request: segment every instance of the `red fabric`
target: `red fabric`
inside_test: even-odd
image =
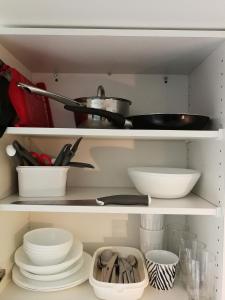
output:
[[[48,99],[45,97],[28,93],[17,87],[17,82],[20,82],[31,85],[35,85],[27,79],[15,69],[7,66],[7,71],[11,73],[11,77],[9,89],[9,94],[10,100],[17,114],[18,118],[13,126],[22,127],[53,127],[53,124],[51,112]],[[42,87],[45,87],[44,83],[41,83],[37,86]],[[6,67],[3,68],[6,69]]]

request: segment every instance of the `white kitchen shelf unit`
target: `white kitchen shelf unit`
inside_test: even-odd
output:
[[[94,73],[133,74],[131,73],[148,74],[166,73],[175,74],[188,74],[208,56],[215,49],[225,40],[225,34],[223,31],[179,30],[156,30],[134,29],[101,29],[69,28],[12,28],[0,27],[0,43],[25,66],[32,72],[53,73],[56,69],[58,73]]]
[[[58,205],[46,205],[12,204],[16,201],[49,200],[78,200],[95,199],[102,196],[121,194],[138,194],[136,190],[132,188],[88,188],[70,188],[65,197],[31,198],[24,198],[17,195],[12,195],[0,201],[0,211],[19,211],[42,212],[48,212],[93,213],[141,214],[160,214],[193,215],[202,215],[215,216],[220,215],[220,209],[214,205],[200,197],[194,194],[190,194],[183,198],[177,199],[152,199],[150,206],[112,206],[108,205],[104,206],[80,206]]]
[[[79,286],[64,291],[60,291],[48,293],[35,292],[24,290],[18,287],[11,282],[1,295],[2,299],[7,300],[33,300],[31,299],[40,300],[63,300],[61,299],[70,300],[78,299],[99,300],[95,296],[93,290],[89,284],[85,283]],[[177,299],[188,300],[188,296],[186,291],[180,286],[176,286],[170,291],[166,292],[166,300],[172,300]],[[150,299],[157,300],[165,300],[165,292],[159,292],[153,288],[147,287],[141,300],[146,300]]]
[[[222,137],[223,131],[222,129],[218,130],[154,130],[137,130],[115,129],[95,129],[73,128],[40,128],[18,127],[9,127],[6,131],[7,135],[35,136],[50,137],[80,137],[97,138],[126,139],[155,140],[191,140],[214,139],[219,139]]]

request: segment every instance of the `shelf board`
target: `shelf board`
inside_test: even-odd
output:
[[[193,194],[189,194],[188,196],[178,199],[152,199],[150,206],[82,206],[54,205],[17,205],[12,203],[16,201],[37,200],[56,200],[56,197],[40,198],[22,198],[17,195],[13,195],[1,200],[0,201],[0,211],[19,211],[42,212],[54,212],[87,213],[102,213],[137,214],[162,214],[185,215],[210,215],[214,216],[218,215],[219,208],[207,201]],[[134,188],[104,188],[100,187],[96,188],[83,188],[69,188],[65,197],[57,197],[57,200],[76,200],[95,199],[102,196],[121,194],[139,194]]]
[[[164,73],[179,74],[188,74],[222,43],[225,39],[225,35],[223,31],[192,30],[161,30],[139,29],[106,29],[64,28],[14,28],[0,27],[0,43],[6,48],[22,63],[32,72],[36,72],[51,73],[56,71],[59,73],[95,73],[150,74]]]
[[[47,128],[13,127],[8,127],[5,134],[12,135],[34,136],[51,137],[77,137],[81,136],[91,138],[97,138],[120,139],[126,139],[155,140],[190,140],[213,139],[217,139],[221,137],[222,133],[222,129],[218,130],[167,130],[139,130],[117,129],[96,129],[74,128]]]
[[[13,283],[8,284],[8,285],[0,296],[1,299],[8,300],[33,300],[31,299],[40,300],[63,300],[61,299],[70,300],[78,299],[81,300],[98,300],[94,294],[92,287],[87,282],[81,285],[64,291],[53,292],[49,293],[37,292],[28,291],[18,287]],[[141,300],[150,300],[148,299],[157,300],[188,300],[188,296],[186,291],[180,286],[175,286],[172,290],[165,292],[160,292],[151,287],[147,287],[144,292],[144,294]]]

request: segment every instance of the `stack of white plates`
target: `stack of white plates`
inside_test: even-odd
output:
[[[89,276],[92,258],[89,254],[83,251],[83,245],[78,239],[74,239],[70,233],[64,230],[57,228],[43,228],[36,230],[34,230],[24,235],[24,245],[17,249],[15,256],[15,265],[12,272],[12,278],[15,284],[25,289],[34,291],[49,292],[70,288],[85,282]]]

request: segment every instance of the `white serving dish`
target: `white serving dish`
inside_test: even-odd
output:
[[[147,251],[152,250],[156,250],[163,249],[164,235],[164,230],[148,230],[141,227],[139,228],[140,232],[140,247],[141,251],[145,254]]]
[[[164,215],[144,214],[142,214],[141,217],[141,227],[148,230],[162,230],[164,227]]]
[[[148,276],[147,271],[145,265],[144,259],[141,253],[138,249],[129,247],[104,247],[97,249],[93,256],[90,275],[89,278],[89,284],[93,287],[96,297],[101,299],[112,300],[133,300],[140,299],[142,296],[145,288],[148,284]],[[137,258],[138,262],[138,268],[140,275],[141,281],[137,283],[122,284],[120,283],[108,283],[97,280],[97,258],[101,252],[106,249],[109,249],[118,253],[121,257],[126,257],[129,255],[133,255]]]
[[[135,167],[133,168],[128,168],[128,173],[133,183],[138,191],[143,194],[147,194],[152,197],[159,198],[180,198],[185,196],[190,193],[194,186],[197,182],[201,174],[198,171],[190,169],[176,168],[150,167]]]
[[[84,252],[83,256],[84,260],[84,262],[82,268],[77,272],[63,279],[58,280],[54,281],[42,281],[34,280],[27,278],[22,274],[17,266],[13,267],[12,275],[12,279],[15,284],[22,288],[29,290],[41,292],[49,292],[58,291],[74,287],[81,284],[87,280],[89,276],[92,259],[92,257],[88,254]]]
[[[64,196],[66,192],[66,187],[67,175],[69,168],[68,166],[57,166],[59,167],[53,166],[20,166],[16,168],[18,173],[18,177],[19,195],[22,197],[48,197],[52,196],[56,197],[60,196]]]
[[[72,247],[74,238],[70,232],[60,228],[39,228],[28,232],[24,235],[23,240],[23,248],[25,252],[33,263],[37,265],[54,265],[59,263],[63,261]]]
[[[63,279],[79,271],[82,266],[84,261],[83,257],[84,255],[77,261],[77,262],[65,270],[65,271],[50,275],[41,275],[28,272],[25,270],[21,268],[20,269],[20,273],[25,276],[25,277],[33,280],[46,281],[54,281]]]
[[[76,240],[75,240],[71,250],[70,251],[66,257],[63,262],[59,263],[60,264],[45,266],[39,266],[32,263],[29,258],[24,251],[22,246],[17,249],[14,256],[15,262],[18,267],[23,269],[31,273],[42,275],[46,275],[55,274],[62,272],[78,261],[82,256],[83,250],[82,243],[80,247],[80,240],[77,245]]]

